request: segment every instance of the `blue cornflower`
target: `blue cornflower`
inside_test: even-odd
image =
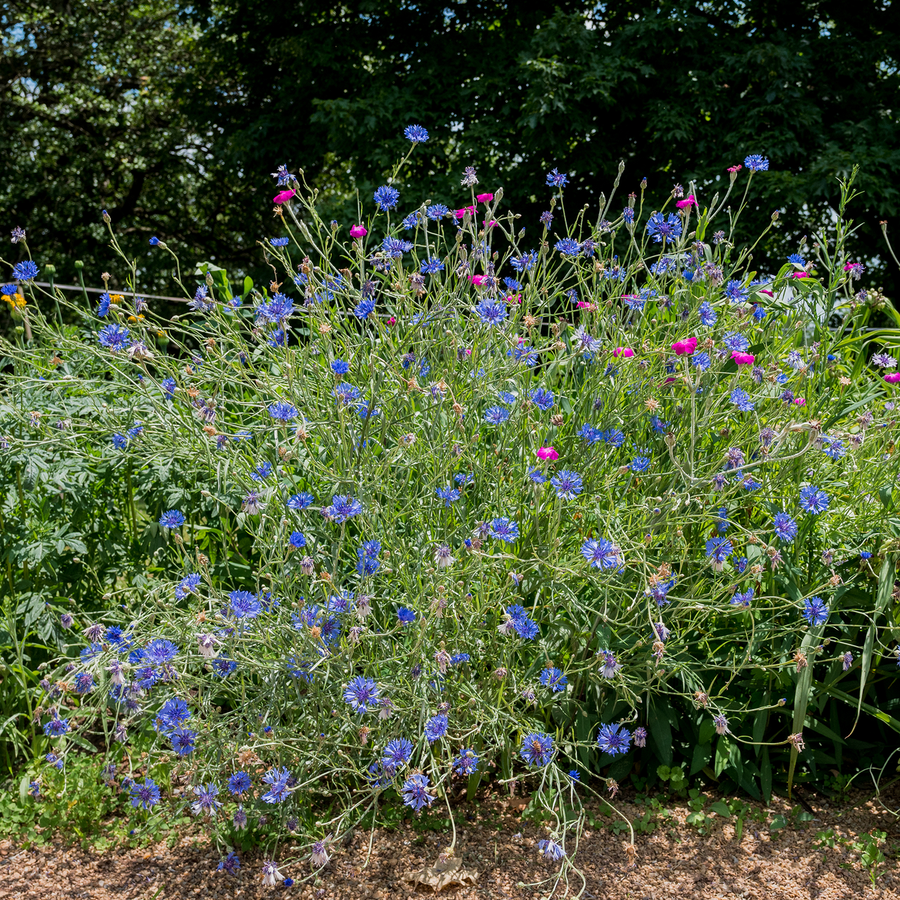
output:
[[[58,737],[67,733],[69,729],[69,720],[63,719],[55,715],[50,721],[44,724],[43,729],[44,734],[49,737]]]
[[[531,640],[537,636],[539,630],[537,625],[528,617],[524,608],[519,604],[514,604],[507,607],[505,611],[508,618],[506,623],[500,626],[501,633],[509,633],[510,630],[514,630],[522,639]]]
[[[374,311],[375,305],[374,299],[370,298],[363,298],[356,306],[353,310],[353,314],[360,319],[365,319]]]
[[[804,610],[803,614],[811,626],[816,626],[824,624],[827,620],[829,613],[829,608],[821,598],[816,596],[804,600]]]
[[[401,220],[402,225],[405,230],[409,230],[416,227],[420,220],[420,216],[418,211],[414,211]]]
[[[228,782],[228,789],[232,795],[240,796],[251,788],[251,780],[249,776],[246,772],[240,771],[230,775]]]
[[[672,214],[664,215],[658,212],[652,214],[649,219],[647,225],[647,231],[656,243],[675,240],[682,235],[682,222],[676,215]]]
[[[580,782],[581,778],[580,773],[575,769],[569,771],[568,775],[572,782]]]
[[[465,473],[461,472],[454,475],[454,480],[458,485],[464,486],[473,482],[475,477],[470,473]]]
[[[553,392],[543,386],[529,392],[529,398],[537,407],[543,411],[548,411],[553,407],[555,400]]]
[[[726,538],[712,538],[706,542],[705,547],[706,555],[712,558],[717,570],[721,571],[721,567],[724,562],[733,552],[733,546],[730,540]]]
[[[752,411],[755,407],[748,394],[743,390],[739,388],[735,388],[730,395],[730,401],[737,407],[739,411],[745,412]]]
[[[416,613],[413,611],[405,607],[400,607],[397,612],[399,623],[406,625],[410,624],[416,620]]]
[[[478,315],[482,322],[489,325],[495,326],[500,324],[506,320],[508,313],[506,304],[499,300],[491,299],[485,297],[479,301],[474,310]]]
[[[579,431],[577,435],[590,444],[600,443],[603,439],[603,432],[592,425],[585,423]]]
[[[430,806],[436,798],[428,792],[428,787],[430,780],[428,776],[423,774],[414,774],[405,781],[401,790],[405,805],[412,807],[415,811],[419,811],[425,806]]]
[[[290,180],[291,176],[285,164],[281,164],[277,168],[276,172],[271,173],[272,177],[277,178],[277,185],[280,186],[286,185]]]
[[[312,494],[305,492],[301,492],[291,496],[286,503],[287,507],[293,510],[298,510],[307,508],[316,500]]]
[[[307,545],[307,541],[304,534],[298,531],[293,531],[289,537],[289,544],[296,549],[299,549]]]
[[[234,851],[230,851],[224,859],[220,860],[217,867],[217,871],[225,871],[230,875],[234,875],[240,868],[240,860],[238,854]],[[238,813],[240,813],[246,821],[246,816],[241,809],[235,813],[235,822],[238,822]]]
[[[829,506],[830,500],[829,496],[822,490],[812,485],[807,485],[800,489],[800,497],[799,506],[805,511],[812,514],[817,515],[827,510]]]
[[[289,244],[289,237],[278,237],[270,239],[270,244],[274,247],[283,247]]]
[[[529,271],[537,264],[538,256],[537,251],[532,250],[518,257],[514,257],[510,259],[510,266],[519,273]]]
[[[424,733],[429,743],[434,743],[446,734],[448,727],[448,717],[444,714],[437,714],[429,719],[425,724],[424,729]]]
[[[702,324],[707,327],[711,327],[717,322],[718,314],[708,301],[704,301],[700,306],[698,311],[701,323]]]
[[[272,418],[285,422],[297,417],[300,413],[293,405],[284,401],[279,401],[268,406],[268,412]]]
[[[579,243],[574,239],[567,237],[558,240],[554,249],[564,256],[569,256],[573,257],[578,255],[581,249]]]
[[[178,652],[179,647],[167,639],[156,639],[151,640],[143,652],[143,659],[152,665],[157,666],[164,666],[173,660]]]
[[[581,549],[582,554],[592,567],[600,569],[618,568],[622,563],[621,550],[612,542],[604,538],[598,540],[592,539],[585,540]]]
[[[380,209],[385,210],[389,210],[395,208],[399,199],[399,192],[395,187],[385,185],[378,188],[374,193],[373,198]]]
[[[433,221],[437,221],[449,214],[449,208],[444,204],[439,203],[431,205],[426,208],[426,216]]]
[[[276,804],[283,801],[289,794],[289,783],[292,779],[291,775],[287,768],[281,768],[273,767],[262,777],[262,781],[270,785],[270,789],[260,798],[265,802],[271,804]]]
[[[191,804],[192,811],[196,816],[205,813],[214,816],[223,804],[216,799],[219,793],[219,787],[213,783],[205,785],[194,786],[193,791],[197,796],[197,800]]]
[[[113,445],[117,450],[122,450],[126,449],[127,445],[127,438],[123,435],[119,433],[114,433],[111,438]]]
[[[238,665],[236,661],[232,660],[222,653],[211,662],[213,673],[217,676],[223,679],[235,671]]]
[[[509,543],[514,543],[518,538],[520,534],[518,524],[508,518],[495,518],[490,524],[490,536],[496,539]]]
[[[785,512],[781,512],[775,515],[773,522],[773,529],[780,540],[786,543],[791,543],[797,535],[798,527],[796,521],[789,515]]]
[[[702,371],[704,371],[710,367],[711,361],[709,354],[702,351],[693,353],[690,357],[691,363]]]
[[[177,510],[170,510],[163,513],[159,520],[159,525],[168,529],[173,529],[181,527],[185,523],[185,518],[181,512]]]
[[[450,665],[458,665],[467,662],[471,660],[470,654],[466,653],[459,653],[451,656],[450,661]]]
[[[532,367],[537,363],[537,354],[535,348],[525,344],[521,340],[516,346],[507,351],[507,356],[512,357],[515,361],[525,362],[527,366]]]
[[[357,676],[348,683],[343,695],[344,699],[355,712],[364,713],[370,707],[378,705],[379,692],[380,690],[376,682],[372,679],[361,676]]]
[[[133,781],[129,789],[129,796],[131,801],[131,805],[136,808],[150,809],[160,801],[161,796],[160,789],[155,783],[152,778],[148,776],[145,779],[143,784]]]
[[[428,132],[423,126],[416,124],[412,124],[405,127],[404,132],[405,138],[414,144],[427,142],[429,136]]]
[[[732,332],[726,332],[723,336],[722,340],[728,350],[740,352],[746,351],[749,347],[749,340],[743,334]]]
[[[380,542],[376,541],[368,541],[361,547],[357,549],[357,554],[358,558],[357,569],[358,574],[364,577],[374,575],[380,567],[380,562],[377,557],[381,547]]]
[[[17,292],[17,285],[14,283],[8,283],[0,285],[0,294],[11,296],[15,295]]]
[[[547,479],[543,472],[539,468],[535,468],[528,471],[527,476],[534,484],[542,484],[546,483]]]
[[[554,756],[554,743],[552,737],[546,733],[532,732],[524,736],[520,748],[520,755],[530,767],[543,767],[548,765]]]
[[[456,775],[467,776],[475,773],[479,763],[479,758],[474,749],[470,747],[461,749],[453,761],[453,769]]]
[[[343,360],[337,359],[330,364],[331,369],[335,375],[343,376],[349,372],[350,364]]]
[[[565,187],[568,183],[568,178],[566,174],[557,172],[559,171],[555,168],[548,173],[546,180],[546,185],[553,187]]]
[[[538,842],[537,848],[540,854],[547,859],[553,862],[557,862],[564,857],[566,853],[562,846],[552,839],[543,839]]]
[[[332,505],[326,509],[330,518],[336,523],[340,524],[352,517],[363,513],[363,507],[361,502],[349,495],[343,496],[336,495],[332,497]]]
[[[13,278],[22,281],[28,281],[33,279],[39,274],[39,267],[31,260],[25,260],[16,264],[13,268],[12,274]]]
[[[257,466],[250,472],[250,476],[254,481],[259,482],[263,481],[272,473],[272,464],[269,462],[263,462]]]
[[[823,452],[831,458],[835,460],[842,458],[846,453],[846,447],[842,439],[832,437],[823,435],[820,439]]]
[[[165,701],[154,719],[154,726],[157,731],[165,734],[177,728],[192,717],[187,703],[182,699],[174,696]]]
[[[504,285],[508,291],[513,292],[522,291],[523,286],[520,282],[515,279],[511,277],[504,277],[503,282]]]
[[[744,159],[744,164],[751,172],[762,171],[767,171],[769,168],[769,160],[761,155],[749,155]]]
[[[247,591],[243,591],[237,590],[230,593],[230,606],[232,614],[238,619],[245,618],[256,618],[262,611],[262,606],[257,596]]]
[[[382,759],[382,765],[386,772],[392,773],[408,764],[414,749],[412,742],[405,738],[390,740],[385,748]]]
[[[630,731],[619,725],[607,725],[605,724],[600,727],[597,739],[598,746],[602,752],[612,755],[624,754],[629,751],[632,736]]]
[[[190,754],[195,748],[195,743],[197,734],[194,730],[178,727],[169,733],[168,737],[176,754],[180,756],[185,756]]]
[[[498,425],[502,424],[508,420],[510,416],[510,411],[500,406],[494,406],[487,409],[484,415],[484,421],[493,425]]]
[[[564,691],[568,681],[567,677],[562,670],[556,667],[548,666],[541,672],[540,679],[540,683],[546,687],[550,688],[552,692],[560,692]]]
[[[437,488],[436,491],[437,496],[444,501],[444,507],[450,507],[452,503],[459,499],[462,493],[457,489],[449,486],[444,488]]]
[[[171,400],[174,396],[176,388],[176,381],[172,378],[166,378],[159,384],[163,391],[164,397],[167,400]]]
[[[647,457],[641,456],[636,456],[629,465],[630,470],[635,473],[642,473],[648,470],[651,464],[651,460]]]
[[[120,326],[115,322],[104,327],[98,334],[98,342],[104,347],[114,353],[118,352],[124,349],[130,340],[130,334],[128,329]]]
[[[572,500],[583,490],[583,482],[582,477],[578,473],[568,470],[561,470],[557,475],[550,479],[551,485],[556,489],[557,497],[564,500]]]
[[[723,290],[725,295],[734,303],[746,301],[749,295],[749,290],[743,285],[741,281],[736,279],[729,281]]]
[[[111,298],[108,292],[103,292],[99,298],[99,303],[97,313],[99,317],[105,317],[109,311],[111,303]]]
[[[754,597],[754,588],[749,588],[744,593],[736,592],[731,601],[731,605],[738,605],[746,608],[749,607]]]
[[[807,264],[805,259],[801,255],[797,254],[792,254],[787,257],[787,261],[793,265],[798,266],[802,269],[805,268]]]
[[[600,432],[600,439],[604,441],[611,446],[615,448],[621,447],[625,442],[625,434],[619,429],[615,428],[611,428]]]
[[[420,270],[422,274],[434,274],[445,269],[445,265],[441,260],[435,257],[430,257],[421,263]]]

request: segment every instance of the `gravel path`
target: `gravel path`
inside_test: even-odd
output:
[[[746,819],[742,839],[736,841],[733,820],[714,819],[705,835],[686,823],[690,808],[675,801],[653,833],[637,835],[634,865],[629,867],[627,832],[615,835],[607,826],[588,827],[576,856],[587,882],[585,897],[630,900],[704,900],[744,898],[778,900],[900,899],[900,821],[879,804],[862,800],[839,809],[810,799],[814,818],[798,827],[789,826],[772,833],[762,822]],[[393,830],[376,830],[370,864],[363,868],[370,835],[360,833],[336,853],[314,883],[273,890],[260,886],[260,857],[244,853],[241,871],[234,877],[215,870],[221,855],[198,830],[171,849],[164,843],[138,849],[122,848],[99,853],[55,842],[27,851],[8,841],[0,843],[0,897],[33,900],[167,900],[292,897],[305,900],[397,900],[434,895],[432,889],[408,882],[408,874],[434,864],[449,842],[448,835],[418,830],[406,821]],[[478,872],[474,886],[448,887],[438,895],[448,900],[546,897],[552,882],[541,889],[518,886],[548,878],[555,870],[536,853],[536,842],[546,833],[520,819],[522,800],[493,800],[476,810],[463,804],[459,809],[457,851],[465,869]],[[859,858],[858,837],[877,829],[888,834],[882,849],[887,853],[874,890]],[[832,829],[837,840],[834,848],[816,846],[817,833]],[[790,805],[776,798],[768,815],[790,815]],[[646,809],[627,802],[621,805],[629,816],[638,820]],[[568,894],[573,896],[582,884],[575,878]]]

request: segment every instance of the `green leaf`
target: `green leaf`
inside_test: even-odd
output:
[[[859,695],[856,706],[856,715],[853,726],[848,734],[852,736],[858,722],[866,690],[868,677],[871,670],[876,632],[876,620],[884,611],[892,595],[894,584],[897,560],[897,553],[886,553],[880,572],[871,622],[867,630],[861,657],[861,666]]]
[[[673,759],[672,736],[671,727],[668,720],[659,704],[651,706],[648,715],[648,725],[649,737],[655,748],[659,759],[666,765],[671,765]]]
[[[788,822],[785,816],[781,814],[776,814],[773,818],[769,825],[769,831],[774,832],[782,829],[787,826]]]
[[[719,738],[716,746],[714,766],[714,770],[716,777],[720,776],[729,763],[730,751],[730,743],[724,735]]]
[[[250,294],[253,289],[254,283],[251,277],[245,276],[243,283],[243,292],[242,296],[245,297]]]
[[[801,643],[800,650],[810,662],[798,675],[792,726],[792,733],[802,733],[808,704],[814,666],[812,657],[813,650],[820,642],[826,624],[809,628]],[[790,752],[790,759],[788,775],[788,794],[790,798],[795,768],[799,751],[792,744]]]
[[[657,776],[663,781],[668,781],[670,777],[670,768],[665,765],[661,765],[657,767]]]
[[[714,803],[709,807],[709,811],[712,811],[725,818],[731,818],[731,811],[728,806],[722,799]]]
[[[712,752],[710,743],[697,744],[694,748],[690,770],[690,775],[693,775],[700,771],[709,764]]]

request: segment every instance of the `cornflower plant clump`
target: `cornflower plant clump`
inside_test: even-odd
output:
[[[604,198],[595,218],[565,215],[566,174],[549,172],[550,211],[522,230],[496,192],[477,193],[477,172],[467,168],[458,195],[427,206],[403,195],[399,166],[349,231],[319,218],[311,190],[281,166],[274,235],[264,249],[277,275],[267,289],[233,286],[221,271],[204,264],[191,283],[163,241],[190,309],[166,322],[135,296],[136,268],[125,259],[130,297],[80,314],[81,328],[60,328],[44,317],[39,292],[20,272],[38,345],[4,348],[12,366],[0,423],[4,448],[53,443],[105,465],[159,468],[158,494],[133,514],[181,573],[173,580],[147,575],[104,622],[84,623],[86,646],[45,683],[43,730],[61,760],[82,730],[107,736],[112,776],[142,816],[177,807],[209,820],[232,873],[240,831],[251,826],[270,848],[262,879],[272,885],[307,879],[339,849],[338,838],[380,802],[427,810],[482,778],[526,780],[550,824],[537,850],[569,878],[590,777],[612,796],[640,754],[650,768],[671,763],[676,742],[694,744],[745,790],[770,791],[774,770],[795,772],[815,669],[835,673],[894,660],[890,631],[896,536],[884,523],[896,486],[893,357],[866,364],[868,300],[855,294],[842,248],[848,225],[817,244],[815,266],[799,257],[773,274],[756,273],[734,233],[740,207],[717,228],[727,197],[704,205],[691,185],[690,198],[647,214],[632,195],[623,209]],[[188,787],[163,791],[150,772],[180,772]],[[731,735],[770,744],[743,758]],[[286,839],[307,841],[305,852],[275,859]],[[750,177],[766,177],[762,157],[751,156]],[[131,751],[138,736],[150,746],[149,762]],[[39,410],[16,401],[39,389]],[[428,132],[407,128],[414,149]]]

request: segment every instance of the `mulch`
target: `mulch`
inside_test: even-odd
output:
[[[30,850],[9,841],[0,842],[0,898],[31,900],[164,900],[286,898],[309,900],[402,900],[435,896],[449,900],[500,900],[549,897],[559,867],[543,860],[535,848],[547,831],[522,820],[523,800],[493,797],[477,807],[460,804],[456,817],[457,843],[453,855],[462,860],[462,870],[475,875],[475,884],[450,885],[436,894],[432,888],[409,879],[412,874],[435,864],[448,849],[449,833],[424,832],[408,822],[375,831],[367,866],[370,834],[358,832],[342,846],[333,847],[331,860],[312,882],[298,883],[308,871],[286,870],[297,882],[292,887],[264,888],[260,878],[262,855],[242,854],[242,868],[235,877],[215,869],[222,855],[198,826],[170,848],[165,842],[139,848],[121,847],[99,852],[56,839]],[[620,900],[843,900],[900,900],[900,791],[876,801],[862,797],[839,805],[817,798],[803,800],[812,813],[812,820],[771,831],[765,822],[746,819],[740,841],[735,836],[734,820],[716,817],[705,834],[685,822],[691,811],[684,802],[672,801],[659,828],[636,836],[634,855],[628,852],[628,831],[616,834],[608,826],[614,819],[603,819],[585,830],[575,858],[585,882],[573,873],[555,888],[556,897],[609,898]],[[882,849],[888,857],[879,868],[875,887],[860,860],[859,837],[875,830],[887,833]],[[776,797],[768,808],[768,819],[780,814],[790,821],[793,805]],[[626,801],[618,805],[631,819],[639,819],[646,809]],[[820,846],[816,835],[832,828],[836,839],[834,848]],[[289,850],[283,847],[278,856],[286,859]]]

